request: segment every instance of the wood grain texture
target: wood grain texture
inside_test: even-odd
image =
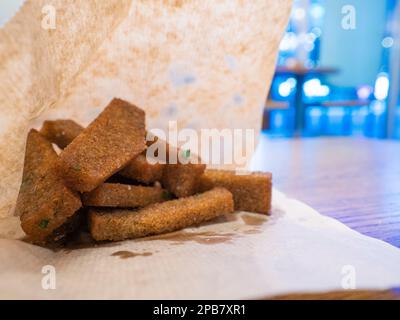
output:
[[[325,215],[335,218],[361,233],[387,242],[400,248],[400,143],[395,141],[387,141],[358,138],[322,138],[278,139],[272,140],[263,135],[255,159],[255,164],[257,169],[269,171],[273,173],[274,186],[285,193],[306,203]],[[399,290],[390,290],[386,291],[342,291],[325,293],[301,294],[292,294],[276,297],[272,299],[329,299],[400,299]]]
[[[262,135],[260,146],[255,157],[256,169],[271,171],[273,175],[274,186],[285,193],[306,203],[325,215],[333,217],[350,227],[366,235],[383,240],[400,248],[400,143],[393,141],[387,141],[357,138],[316,138],[290,139],[278,139],[272,140]]]
[[[291,294],[274,297],[273,296],[272,300],[400,300],[400,295],[393,290],[381,291],[358,291],[349,290],[345,291],[340,291],[324,293],[298,294]]]

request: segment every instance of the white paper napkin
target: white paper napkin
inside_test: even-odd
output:
[[[91,298],[108,299],[188,299],[201,298],[212,299],[257,298],[295,292],[317,292],[348,289],[384,289],[400,286],[400,250],[384,242],[359,234],[334,219],[323,216],[311,208],[274,190],[273,197],[273,214],[269,217],[248,213],[236,213],[216,222],[160,237],[105,244],[95,247],[62,250],[55,252],[17,240],[0,239],[0,298],[60,299],[87,299]]]

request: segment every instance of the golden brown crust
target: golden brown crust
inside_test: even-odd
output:
[[[151,183],[159,180],[165,188],[177,197],[187,197],[196,193],[197,179],[204,172],[206,165],[201,163],[201,159],[196,155],[190,153],[190,150],[182,150],[171,145],[154,135],[154,140],[146,142],[148,147],[157,142],[162,150],[160,155],[157,154],[157,159],[163,163],[150,164],[145,157],[148,157],[145,152],[129,163],[120,173],[122,176],[145,183]],[[156,149],[156,152],[161,151]]]
[[[206,170],[202,176],[198,179],[198,191],[202,192],[210,189],[214,187],[222,187],[227,189],[233,194],[235,205],[235,210],[242,211],[246,211],[266,214],[270,213],[271,205],[272,183],[272,177],[271,173],[254,172],[250,174],[237,174],[233,171],[213,170]]]
[[[85,129],[74,121],[69,119],[65,120],[61,119],[62,120],[49,120],[44,122],[40,132],[49,141],[56,144],[59,148],[64,149]],[[146,159],[145,152],[136,157],[125,166],[119,173],[123,177],[135,180],[146,184],[150,184],[159,181],[161,181],[162,177],[164,164],[157,163],[153,164],[149,163]],[[149,145],[155,142],[148,142]]]
[[[170,232],[183,228],[198,224],[212,219],[223,214],[232,213],[234,208],[232,194],[224,188],[215,188],[204,193],[193,196],[151,205],[139,210],[117,210],[91,209],[89,212],[89,225],[90,231],[94,239],[99,240],[110,240],[117,241],[132,238],[136,238]]]
[[[84,129],[84,128],[72,120],[49,120],[44,122],[40,131],[40,134],[44,136],[49,142],[56,144],[59,148],[63,149],[69,145]]]
[[[197,189],[196,189],[199,177],[202,175],[207,165],[201,164],[193,164],[189,163],[187,164],[167,164],[165,167],[163,172],[162,183],[165,188],[178,197],[186,197],[192,195],[196,193]]]
[[[57,172],[57,165],[58,157],[51,144],[35,130],[31,130],[28,135],[26,149],[23,176],[16,207],[16,214],[20,216],[22,228],[32,241],[38,243],[44,243],[49,236],[57,229],[63,225],[81,206],[81,202],[78,194],[70,190],[59,176]]]
[[[82,201],[85,206],[108,207],[113,207],[132,208],[143,207],[153,203],[162,202],[168,200],[169,196],[167,191],[158,187],[150,187],[138,186],[114,183],[104,183],[91,192],[82,194]]]
[[[191,196],[197,192],[197,181],[199,177],[204,171],[206,169],[206,165],[201,163],[200,157],[194,154],[191,154],[190,150],[183,150],[175,147],[159,139],[158,140],[165,144],[166,156],[167,157],[166,161],[167,163],[164,168],[161,182],[165,188],[179,198]]]
[[[94,189],[119,170],[135,157],[145,150],[146,146],[145,141],[145,116],[142,110],[120,99],[114,99],[94,121],[77,137],[64,150],[60,155],[59,167],[61,175],[69,186],[74,189],[81,192],[88,192]]]
[[[127,166],[118,173],[124,177],[138,181],[147,184],[153,183],[157,181],[161,181],[165,164],[158,163],[152,164],[147,161],[145,154],[141,154],[127,164]]]

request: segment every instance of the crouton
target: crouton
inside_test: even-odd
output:
[[[228,189],[233,195],[235,206],[235,210],[240,211],[245,211],[266,214],[270,213],[271,205],[272,183],[272,177],[271,173],[266,173],[256,172],[248,174],[237,174],[233,171],[213,170],[206,170],[202,176],[198,180],[198,191],[202,192],[217,187],[222,187]]]
[[[16,207],[16,214],[20,216],[22,228],[32,241],[38,243],[45,243],[51,241],[53,234],[56,230],[61,230],[63,225],[69,222],[81,206],[80,196],[75,192],[70,190],[59,176],[57,172],[57,165],[58,157],[50,142],[47,140],[35,130],[31,130],[28,135],[26,149],[23,176]],[[55,236],[60,239],[64,233],[56,232]]]
[[[39,133],[44,136],[48,141],[57,145],[61,149],[65,148],[85,129],[73,120],[55,120],[53,121],[49,120],[44,122],[42,127]]]
[[[224,188],[215,188],[204,193],[185,198],[178,199],[155,204],[146,207],[139,210],[126,210],[116,209],[108,210],[96,208],[89,211],[89,228],[93,238],[98,241],[103,240],[109,240],[118,241],[126,239],[136,238],[170,232],[183,228],[199,224],[225,214],[232,213],[234,209],[232,194]]]
[[[169,193],[164,189],[157,187],[149,187],[112,183],[104,183],[91,192],[82,194],[82,201],[85,206],[108,207],[115,207],[130,208],[143,207],[153,203],[161,202],[170,199]]]
[[[146,149],[145,138],[145,116],[144,111],[120,99],[114,99],[94,121],[61,152],[59,162],[60,174],[71,188],[80,192],[87,192],[91,191],[97,187],[112,175],[124,167],[130,161]]]

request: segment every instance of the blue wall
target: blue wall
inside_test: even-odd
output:
[[[361,84],[374,84],[377,74],[380,70],[382,50],[381,42],[383,38],[386,26],[386,0],[326,0],[322,3],[325,5],[325,20],[323,28],[323,33],[321,41],[321,65],[338,67],[341,71],[336,75],[329,78],[331,84],[339,86],[357,86]],[[343,17],[342,8],[345,5],[353,5],[356,10],[356,30],[343,30],[341,23]]]

